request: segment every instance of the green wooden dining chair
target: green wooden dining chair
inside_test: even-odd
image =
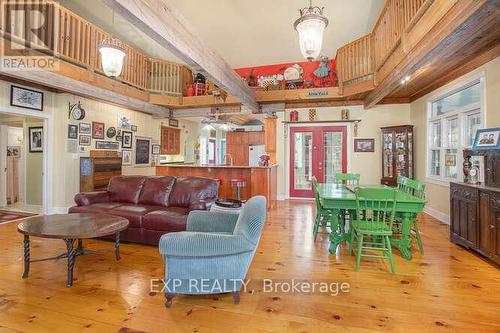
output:
[[[337,185],[345,185],[352,186],[356,187],[359,186],[360,174],[350,173],[336,173],[335,177],[335,181]],[[346,224],[346,220],[351,220],[352,218],[351,216],[355,215],[354,211],[341,210],[340,212],[339,210],[339,215],[340,215],[344,224]]]
[[[398,189],[408,194],[416,197],[421,199],[425,199],[425,183],[420,181],[401,176],[398,176],[397,181]],[[412,217],[411,227],[411,231],[415,236],[419,249],[420,253],[424,254],[423,244],[418,226],[418,214],[413,214]],[[401,215],[397,214],[395,219],[399,220]]]
[[[350,173],[336,173],[335,178],[336,184],[339,185],[344,185],[359,186],[360,174]]]
[[[316,214],[314,226],[313,231],[314,240],[316,240],[319,229],[321,225],[327,226],[328,222],[331,221],[335,212],[329,209],[327,209],[323,206],[318,189],[318,184],[317,180],[314,175],[312,178],[312,186],[314,194],[316,206]]]
[[[391,272],[395,273],[394,261],[390,239],[395,215],[396,193],[396,189],[384,188],[360,188],[358,187],[355,192],[356,196],[356,202],[358,214],[356,219],[351,222],[353,227],[350,236],[349,250],[352,255],[354,241],[356,240],[358,244],[356,256],[356,270],[359,271],[361,257],[375,257],[389,260]],[[373,254],[373,251],[381,251],[383,254]],[[367,249],[371,253],[364,253]]]

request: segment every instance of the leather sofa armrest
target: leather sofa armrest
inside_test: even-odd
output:
[[[189,209],[189,212],[196,210],[209,210],[212,205],[215,201],[217,199],[213,198],[215,199],[205,199],[197,200],[191,203],[188,209]]]
[[[97,191],[95,192],[83,192],[76,194],[74,199],[75,203],[79,206],[86,206],[97,203],[109,202],[110,198],[109,197],[109,193],[106,191]]]

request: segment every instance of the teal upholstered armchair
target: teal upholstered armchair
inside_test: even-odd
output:
[[[255,196],[247,202],[239,215],[226,213],[202,211],[193,211],[189,214],[187,222],[187,231],[166,234],[161,237],[159,245],[159,250],[165,261],[165,285],[166,307],[171,307],[173,297],[177,294],[204,294],[233,293],[234,302],[239,304],[239,293],[258,244],[266,218],[266,198],[262,196]]]

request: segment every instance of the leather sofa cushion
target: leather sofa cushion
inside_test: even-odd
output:
[[[172,232],[185,231],[187,222],[188,212],[188,208],[176,207],[169,207],[169,208],[153,211],[147,214],[143,218],[143,229],[162,231]]]
[[[130,223],[129,226],[135,228],[142,228],[143,216],[148,213],[162,208],[158,206],[130,205],[121,205],[104,213],[122,217],[128,219]]]
[[[168,199],[175,181],[174,177],[167,176],[163,176],[157,177],[152,176],[146,178],[139,198],[139,204],[151,205],[164,206],[168,206]]]
[[[108,188],[108,192],[110,193],[110,201],[117,202],[137,204],[143,185],[145,181],[145,177],[139,176],[119,176],[111,178]]]
[[[69,208],[68,212],[71,213],[104,213],[107,211],[117,207],[121,205],[120,203],[95,203],[97,204],[93,204],[86,206],[76,206]]]
[[[219,182],[214,179],[199,177],[178,177],[175,183],[171,194],[169,198],[169,207],[173,206],[178,207],[189,207],[194,202],[203,199],[207,199],[216,198],[218,194]]]

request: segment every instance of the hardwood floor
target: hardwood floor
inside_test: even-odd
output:
[[[325,282],[347,282],[350,286],[349,292],[334,296],[318,293],[312,294],[264,293],[261,287],[254,292],[241,294],[241,304],[233,305],[231,295],[209,296],[176,296],[172,309],[165,309],[163,294],[150,293],[150,278],[162,278],[162,261],[155,247],[130,244],[122,244],[122,262],[114,262],[113,252],[79,257],[76,262],[74,287],[65,288],[65,261],[32,263],[29,279],[22,280],[22,236],[16,232],[17,223],[0,224],[0,332],[270,332],[318,332],[431,331],[500,332],[500,276],[498,268],[469,252],[449,242],[449,227],[426,215],[421,216],[421,228],[426,254],[420,255],[415,247],[413,261],[403,260],[395,249],[396,275],[390,275],[387,262],[363,258],[359,272],[354,271],[355,259],[347,254],[347,246],[343,245],[336,255],[328,255],[328,240],[325,234],[319,235],[315,243],[312,238],[312,220],[314,209],[311,202],[280,201],[269,214],[263,236],[248,275],[255,288],[264,278],[287,282],[291,279]],[[65,248],[63,241],[34,238],[31,250],[32,258],[60,254]],[[109,247],[111,243],[100,241],[85,242],[91,248]]]

